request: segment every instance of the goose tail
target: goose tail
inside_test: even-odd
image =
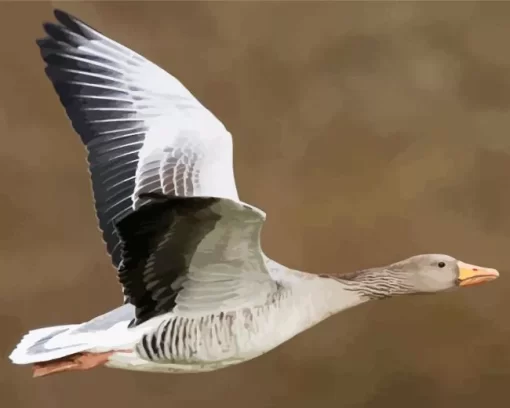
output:
[[[90,349],[90,343],[81,341],[80,336],[73,336],[69,335],[70,331],[80,325],[63,325],[43,328],[32,330],[25,334],[9,356],[12,363],[17,364],[31,364],[49,361],[61,358]]]

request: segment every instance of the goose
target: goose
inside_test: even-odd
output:
[[[472,265],[443,254],[422,254],[381,267],[374,267],[349,273],[325,274],[308,273],[288,268],[267,257],[261,249],[260,233],[266,217],[265,212],[239,199],[234,178],[232,137],[221,122],[194,97],[176,78],[132,50],[112,40],[74,16],[57,9],[53,11],[57,22],[43,24],[46,36],[37,40],[47,75],[60,99],[72,126],[86,147],[96,213],[103,239],[122,287],[123,301],[119,307],[87,322],[36,329],[25,334],[9,356],[13,364],[32,365],[34,377],[99,367],[166,373],[192,373],[218,370],[259,357],[334,314],[370,301],[409,294],[431,294],[490,281],[500,276],[496,269]]]

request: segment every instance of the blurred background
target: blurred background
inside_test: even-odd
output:
[[[3,147],[0,152],[0,253],[2,276],[0,288],[0,405],[10,408],[57,407],[138,407],[144,404],[184,408],[213,407],[348,407],[371,408],[400,407],[507,406],[510,375],[509,271],[510,215],[510,51],[510,3],[498,2],[185,2],[38,2],[0,3],[0,131]],[[11,365],[6,358],[22,334],[31,328],[84,321],[119,305],[123,296],[97,229],[84,151],[46,77],[35,40],[42,35],[41,22],[53,19],[52,8],[59,6],[170,71],[225,123],[234,136],[236,178],[242,199],[268,212],[262,243],[268,255],[292,267],[313,272],[343,272],[390,263],[419,253],[442,252],[475,264],[498,268],[503,276],[494,283],[440,295],[402,298],[362,305],[331,318],[266,355],[244,364],[212,373],[187,375],[161,375],[102,369],[31,380],[31,368]]]

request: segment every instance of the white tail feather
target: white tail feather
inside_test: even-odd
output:
[[[52,360],[60,358],[89,349],[90,345],[82,342],[79,336],[74,337],[68,335],[69,331],[80,325],[66,325],[64,326],[56,326],[43,328],[30,331],[24,336],[9,356],[10,360],[15,364],[30,364]],[[62,337],[62,342],[58,341],[58,337]],[[51,341],[51,348],[47,343]]]

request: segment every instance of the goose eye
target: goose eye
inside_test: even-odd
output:
[[[443,262],[439,262],[438,265],[439,268],[441,268],[445,267],[445,263]]]

